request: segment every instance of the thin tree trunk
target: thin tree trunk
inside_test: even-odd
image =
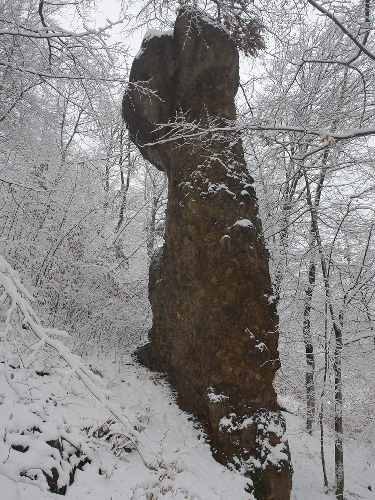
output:
[[[324,420],[323,422],[324,411],[323,398],[325,394],[325,390],[326,386],[328,371],[328,325],[327,318],[328,314],[327,309],[327,305],[326,303],[325,326],[325,341],[324,362],[324,366],[323,387],[321,395],[320,410],[319,416],[320,434],[320,443],[321,459],[323,474],[324,484],[327,489],[328,487],[328,481],[327,477],[325,457],[324,446]]]
[[[123,155],[124,141],[124,130],[123,125],[120,132],[120,145],[119,166],[120,170],[121,192],[122,196],[118,223],[116,228],[116,232],[118,232],[122,224],[124,219],[127,201],[127,194],[129,189],[131,172],[132,170],[131,152],[130,145],[130,140],[128,139],[126,146],[127,146],[126,150],[127,168],[126,180],[125,180]]]
[[[335,337],[334,367],[335,379],[335,496],[336,500],[344,500],[344,463],[343,440],[343,423],[342,408],[343,404],[342,385],[342,365],[341,365],[343,341],[342,336],[342,332],[339,321],[334,311],[326,259],[320,234],[316,209],[312,201],[310,186],[306,171],[303,167],[306,186],[307,203],[309,207],[311,218],[311,222],[319,253],[324,284],[326,299]]]
[[[319,418],[320,432],[320,448],[321,460],[323,475],[324,485],[327,489],[328,487],[328,482],[326,468],[325,456],[324,447],[324,434],[323,413],[323,403],[321,403],[320,408]],[[323,391],[322,396],[323,398],[324,393]]]
[[[343,494],[344,490],[344,463],[343,440],[342,390],[342,349],[343,345],[342,338],[342,330],[335,324],[333,325],[335,336],[335,350],[334,361],[335,383],[335,494],[337,500],[343,500],[344,498]]]
[[[150,222],[148,226],[147,252],[149,258],[151,259],[154,249],[155,243],[156,215],[158,207],[159,201],[159,197],[154,197],[152,201],[151,212]]]
[[[311,332],[311,308],[313,292],[316,280],[316,265],[312,257],[309,267],[309,282],[305,294],[304,319],[303,326],[303,335],[305,348],[307,368],[305,376],[307,413],[306,416],[306,428],[311,435],[314,421],[316,408],[315,405],[315,383],[314,379],[315,369],[315,358]],[[310,194],[311,203],[314,208],[314,214],[319,206],[324,183],[329,152],[326,149],[321,162],[322,166],[317,184],[314,203]],[[311,222],[310,232],[311,236],[310,251],[314,250],[315,234],[313,222]],[[300,175],[303,175],[301,171]]]
[[[316,264],[311,260],[309,268],[309,281],[308,286],[305,292],[304,320],[303,323],[303,336],[304,340],[307,366],[307,369],[305,375],[307,413],[306,414],[306,428],[311,435],[315,414],[315,385],[314,381],[315,365],[315,359],[312,341],[311,330],[311,310],[312,298],[316,277]]]

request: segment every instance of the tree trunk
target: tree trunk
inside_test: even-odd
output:
[[[306,428],[311,435],[315,414],[315,385],[314,381],[315,365],[315,359],[312,341],[311,330],[311,310],[312,298],[316,277],[316,264],[311,260],[309,268],[309,281],[308,286],[305,292],[304,318],[303,325],[303,335],[305,347],[307,369],[305,375],[306,397]]]
[[[334,324],[335,344],[334,369],[335,375],[335,494],[337,500],[343,500],[344,498],[343,494],[344,490],[344,470],[343,435],[342,394],[342,349],[343,345],[342,338],[342,332],[338,325]]]
[[[159,197],[155,195],[152,199],[151,208],[151,214],[150,221],[147,228],[148,237],[147,242],[147,253],[150,260],[152,256],[154,251],[155,240],[156,220],[156,218],[157,210],[159,202]]]
[[[312,228],[319,253],[324,284],[326,300],[335,336],[334,371],[335,373],[335,495],[337,500],[343,500],[344,482],[344,473],[343,432],[342,399],[342,368],[341,364],[343,343],[342,336],[342,331],[340,325],[340,318],[334,313],[333,303],[326,258],[320,234],[316,209],[312,201],[310,183],[305,169],[303,169],[305,178],[307,202],[310,210]]]
[[[122,127],[120,134],[120,148],[119,165],[120,171],[121,191],[121,202],[119,214],[119,218],[118,223],[116,228],[116,232],[118,232],[123,222],[124,218],[127,200],[127,195],[129,188],[130,183],[131,167],[132,167],[130,149],[130,140],[127,141],[127,151],[126,155],[127,159],[127,168],[126,181],[125,179],[123,161],[123,142],[124,130]]]

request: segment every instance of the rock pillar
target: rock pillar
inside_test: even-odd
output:
[[[138,359],[151,369],[165,373],[176,391],[180,407],[210,422],[213,455],[220,462],[241,467],[249,479],[249,489],[258,500],[289,500],[291,487],[291,470],[288,446],[284,437],[285,426],[272,383],[280,365],[278,351],[278,319],[269,275],[268,258],[262,233],[253,181],[246,168],[241,140],[237,133],[225,131],[225,126],[236,119],[234,99],[238,85],[238,53],[226,30],[196,9],[184,7],[179,10],[173,33],[152,32],[144,39],[140,52],[133,62],[129,85],[123,100],[123,113],[131,138],[146,159],[168,175],[169,187],[164,246],[154,258],[150,268],[149,297],[153,313],[153,324],[149,334],[150,342],[138,351]]]

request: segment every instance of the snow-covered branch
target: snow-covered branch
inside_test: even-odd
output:
[[[76,375],[83,383],[90,392],[123,426],[127,434],[138,450],[138,444],[146,444],[141,442],[143,438],[130,422],[126,416],[114,405],[108,401],[108,394],[103,388],[99,386],[100,378],[92,372],[90,368],[85,365],[79,356],[73,354],[68,347],[64,345],[61,341],[52,337],[67,337],[68,333],[58,330],[44,327],[30,303],[34,300],[30,293],[22,284],[17,273],[4,258],[0,255],[0,286],[3,290],[2,298],[4,303],[6,295],[9,299],[11,304],[8,310],[6,325],[5,330],[1,333],[5,340],[10,327],[12,316],[16,311],[21,315],[23,327],[32,331],[38,340],[27,360],[23,361],[26,368],[33,361],[36,355],[44,346],[48,346],[55,350],[60,358],[64,360],[70,369],[70,373]]]
[[[250,132],[296,133],[306,135],[311,135],[320,138],[320,142],[325,143],[314,151],[314,153],[320,151],[326,147],[331,146],[338,142],[357,138],[371,136],[375,134],[375,125],[364,128],[357,128],[339,132],[331,132],[327,130],[316,129],[291,125],[275,125],[246,123],[238,123],[230,122],[224,126],[218,126],[214,123],[208,126],[195,122],[190,123],[178,121],[174,123],[159,124],[157,131],[166,130],[165,134],[154,143],[148,143],[141,146],[151,146],[156,143],[160,144],[177,141],[187,141],[197,139],[203,140],[207,138],[210,140],[220,140],[221,136],[228,139],[228,134]],[[312,152],[306,152],[307,156]],[[295,159],[305,159],[299,157]]]
[[[375,62],[375,54],[369,50],[368,50],[366,46],[359,41],[356,36],[353,35],[334,14],[333,14],[313,0],[307,0],[311,5],[327,17],[333,21],[348,38],[364,53],[371,59]]]
[[[0,29],[0,35],[20,36],[21,37],[42,39],[59,38],[80,38],[97,36],[101,36],[114,26],[123,23],[123,20],[119,20],[114,22],[107,20],[107,24],[103,27],[97,29],[97,30],[88,28],[84,31],[80,32],[74,32],[57,27],[48,26],[35,30],[26,27],[22,29]]]
[[[19,72],[33,75],[38,76],[43,79],[71,80],[80,81],[96,81],[105,82],[124,83],[124,78],[118,77],[102,77],[98,76],[92,77],[87,74],[83,75],[55,73],[48,73],[29,67],[18,66],[18,65],[0,61],[0,66],[15,70]]]
[[[375,333],[368,333],[370,334],[366,334],[360,335],[344,342],[343,343],[344,346],[360,341],[366,339],[370,338],[374,338],[375,340]]]

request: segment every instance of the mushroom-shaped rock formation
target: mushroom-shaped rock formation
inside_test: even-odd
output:
[[[252,179],[247,170],[240,136],[226,127],[236,119],[234,99],[238,85],[238,52],[226,30],[195,8],[184,7],[179,10],[173,33],[150,33],[143,41],[141,51],[132,64],[129,85],[123,100],[123,113],[131,138],[148,161],[168,175],[169,187],[164,246],[154,257],[150,267],[149,297],[153,313],[153,323],[148,343],[137,352],[139,361],[153,370],[165,373],[176,392],[180,407],[206,420],[210,428],[212,450],[216,459],[222,463],[239,465],[249,478],[249,488],[258,500],[289,500],[291,487],[291,469],[289,451],[285,436],[285,424],[278,405],[273,385],[274,376],[280,365],[278,350],[278,319],[270,281],[268,262]]]

